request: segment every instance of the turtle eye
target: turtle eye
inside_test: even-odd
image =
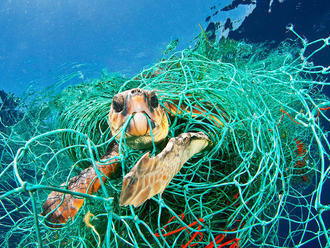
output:
[[[117,95],[113,97],[112,106],[116,113],[117,112],[121,112],[123,110],[124,106],[124,99],[122,95]]]
[[[157,108],[159,103],[158,100],[157,96],[156,95],[152,95],[150,99],[150,104],[152,108]]]

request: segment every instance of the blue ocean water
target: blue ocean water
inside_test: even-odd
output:
[[[304,0],[270,1],[211,1],[207,2],[199,0],[187,1],[165,1],[161,3],[149,0],[133,1],[129,0],[118,3],[102,0],[96,3],[75,0],[55,2],[50,0],[36,1],[13,1],[8,0],[0,2],[0,89],[13,93],[19,96],[31,85],[40,89],[59,82],[62,76],[70,73],[79,72],[80,76],[65,84],[72,84],[98,77],[103,69],[131,76],[160,59],[162,53],[171,40],[179,39],[178,50],[188,47],[195,36],[200,33],[199,22],[204,29],[218,23],[225,24],[230,17],[226,30],[215,30],[218,36],[225,35],[235,39],[244,39],[255,42],[272,41],[276,44],[289,36],[285,28],[290,23],[294,24],[298,32],[311,40],[329,36],[330,10],[329,1],[325,0],[311,1],[307,4]],[[329,66],[329,48],[320,56],[315,58],[315,62],[324,66]]]
[[[131,0],[125,0],[120,2],[101,0],[97,2],[76,0],[62,1],[45,0],[41,1],[30,1],[26,0],[18,1],[5,0],[0,2],[0,72],[0,88],[20,95],[29,85],[32,81],[41,87],[52,85],[58,80],[57,76],[72,72],[80,71],[82,79],[94,78],[100,75],[101,69],[106,69],[112,72],[119,72],[128,76],[138,73],[143,67],[155,62],[160,58],[162,52],[172,39],[180,39],[178,50],[189,46],[191,40],[200,33],[199,22],[205,27],[204,18],[211,13],[210,6],[213,4],[201,0],[183,1],[169,1],[157,2],[150,0],[135,1]],[[243,6],[233,11],[233,18],[245,16],[246,6]],[[230,3],[230,0],[221,1],[220,7]],[[223,20],[226,16],[217,18]]]

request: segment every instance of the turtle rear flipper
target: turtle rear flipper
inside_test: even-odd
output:
[[[70,194],[64,194],[58,191],[54,191],[49,194],[47,199],[42,206],[43,210],[41,214],[47,218],[47,225],[53,227],[62,227],[69,219],[74,217],[83,205],[85,200],[85,198],[78,197]],[[99,179],[93,166],[90,166],[82,171],[80,174],[70,179],[68,183],[63,183],[61,186],[67,185],[67,189],[71,191],[76,192],[88,194],[92,194],[98,191],[101,185],[100,179]],[[118,149],[118,145],[114,143],[109,151],[106,155],[102,156],[101,161],[96,163],[98,171],[101,172],[102,177],[101,178],[103,182],[109,177],[114,174],[117,170],[119,166],[118,159],[111,159],[119,155]]]
[[[145,154],[124,178],[120,200],[120,206],[131,205],[137,207],[155,195],[163,192],[172,179],[180,170],[185,162],[189,160],[193,155],[200,152],[209,145],[210,141],[207,135],[202,132],[195,133],[189,132],[191,133],[184,133],[175,138],[171,138],[166,146],[161,153],[154,157],[150,157],[150,153]]]

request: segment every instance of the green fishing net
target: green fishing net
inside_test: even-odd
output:
[[[328,132],[322,127],[321,122],[330,124],[326,112],[330,105],[329,99],[321,93],[328,84],[326,77],[329,73],[329,68],[313,65],[311,57],[329,45],[329,38],[308,42],[303,39],[291,29],[298,39],[285,41],[277,49],[271,49],[265,44],[251,44],[223,39],[211,44],[202,33],[193,48],[165,55],[159,62],[130,79],[104,72],[100,79],[65,88],[61,91],[51,90],[28,96],[21,106],[25,116],[7,132],[1,132],[0,213],[0,247],[230,247],[303,247],[310,242],[317,242],[321,248],[330,245],[328,223],[324,220],[329,214],[329,203],[322,192],[329,179],[329,143],[327,139]],[[120,159],[121,169],[117,176],[106,181],[101,189],[94,196],[71,192],[60,185],[99,159],[104,154],[113,138],[108,127],[107,118],[113,94],[136,87],[157,91],[162,107],[165,101],[188,107],[186,111],[170,119],[169,137],[174,137],[184,132],[202,131],[208,134],[213,144],[211,148],[196,155],[188,161],[174,178],[161,196],[157,195],[139,207],[119,207],[119,198],[123,177],[146,151],[132,150],[121,139]],[[42,205],[53,189],[87,199],[76,216],[61,228],[47,227],[45,217],[41,215]],[[197,106],[205,112],[194,116],[189,110]],[[211,114],[225,124],[223,128],[210,120]],[[155,154],[161,150],[154,145],[151,151]]]

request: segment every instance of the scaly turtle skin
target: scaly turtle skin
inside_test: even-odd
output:
[[[169,140],[165,148],[156,156],[150,158],[150,153],[146,153],[136,164],[124,178],[120,198],[120,206],[133,205],[137,207],[155,195],[163,192],[172,179],[179,171],[185,162],[190,159],[193,155],[200,152],[211,144],[207,135],[202,132],[189,132],[183,133],[176,137]],[[156,145],[166,139],[169,129],[169,125],[168,116],[173,116],[182,112],[176,105],[165,102],[166,110],[159,104],[157,96],[155,92],[137,88],[116,94],[113,98],[110,111],[108,118],[112,135],[115,136],[116,140],[120,140],[123,133],[123,128],[126,122],[128,122],[124,132],[127,145],[134,149],[145,149],[152,146],[152,140]],[[68,194],[53,191],[43,205],[43,211],[42,215],[47,216],[48,221],[61,224],[66,223],[69,219],[74,217],[84,203],[84,199],[80,199]],[[100,181],[93,166],[91,166],[69,180],[67,189],[72,191],[91,194],[97,192],[101,185]],[[106,153],[97,163],[97,168],[100,172],[104,181],[115,173],[119,166],[118,159],[115,158],[119,155],[119,146],[117,142],[113,142]],[[209,114],[208,118],[218,126],[223,126],[222,122]],[[191,114],[205,114],[202,110],[195,108]]]

